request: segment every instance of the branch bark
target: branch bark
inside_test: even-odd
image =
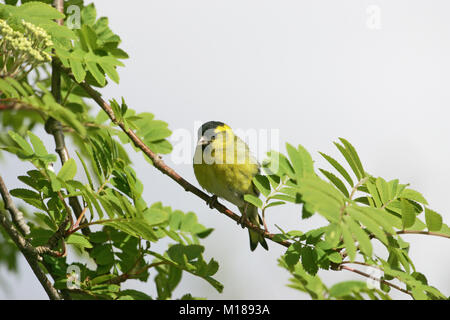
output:
[[[41,253],[56,254],[51,250],[41,247],[39,249],[35,248],[23,237],[21,233],[27,234],[29,233],[29,227],[27,232],[23,229],[23,225],[28,227],[25,223],[22,216],[18,218],[17,215],[19,213],[6,187],[2,178],[0,176],[0,192],[5,203],[5,207],[11,214],[13,221],[19,219],[19,223],[16,222],[19,226],[22,225],[21,232],[18,231],[8,220],[6,214],[3,210],[0,210],[0,223],[10,237],[22,253],[36,276],[46,292],[50,299],[58,300],[62,299],[58,292],[49,281],[38,263],[42,259],[39,254]]]
[[[26,235],[30,233],[30,228],[26,223],[23,214],[15,205],[1,176],[0,177],[0,192],[4,202],[5,208],[10,214],[13,222],[20,231],[22,235]]]

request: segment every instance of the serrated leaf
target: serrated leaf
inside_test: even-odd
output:
[[[318,266],[318,258],[317,251],[309,246],[306,246],[302,248],[301,253],[302,264],[304,269],[310,274],[312,275],[316,275],[319,267]]]

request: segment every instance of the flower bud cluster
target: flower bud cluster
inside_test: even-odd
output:
[[[5,20],[0,19],[0,48],[1,54],[5,57],[3,63],[5,64],[12,58],[13,62],[8,64],[9,68],[11,65],[14,70],[9,70],[8,74],[17,74],[19,69],[29,65],[34,66],[41,63],[50,62],[52,58],[47,49],[53,46],[53,43],[50,36],[44,29],[29,22],[22,20],[21,23],[24,29],[24,32],[15,31]]]

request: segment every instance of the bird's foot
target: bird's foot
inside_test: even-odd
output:
[[[217,196],[215,195],[214,195],[207,201],[207,205],[208,205],[210,209],[213,209],[215,204],[216,204],[217,200]]]
[[[241,225],[242,229],[243,228],[247,227],[245,226],[248,221],[247,216],[243,214],[237,222],[238,225]]]

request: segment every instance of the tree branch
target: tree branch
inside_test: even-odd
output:
[[[0,191],[5,207],[6,210],[8,210],[11,216],[13,222],[20,231],[22,235],[26,235],[30,233],[30,229],[28,225],[26,223],[23,214],[15,205],[1,176],[0,177]]]
[[[21,236],[19,232],[15,229],[13,225],[9,223],[4,212],[5,211],[0,210],[0,223],[22,253],[39,281],[43,287],[50,299],[55,300],[62,300],[60,295],[47,278],[45,274],[38,264],[39,258],[38,252],[36,252],[36,249],[31,246],[26,239]]]
[[[33,247],[8,220],[4,211],[0,209],[0,223],[24,256],[41,284],[48,295],[50,299],[60,300],[61,298],[58,292],[49,281],[40,267],[38,261],[42,260],[39,253],[55,254],[53,251],[42,248],[42,252]],[[22,226],[21,231],[25,234],[29,234],[30,230],[23,219],[23,215],[17,209],[6,187],[2,178],[0,176],[0,191],[5,203],[5,208],[10,212],[13,219],[18,226]],[[29,229],[23,230],[25,225]]]

